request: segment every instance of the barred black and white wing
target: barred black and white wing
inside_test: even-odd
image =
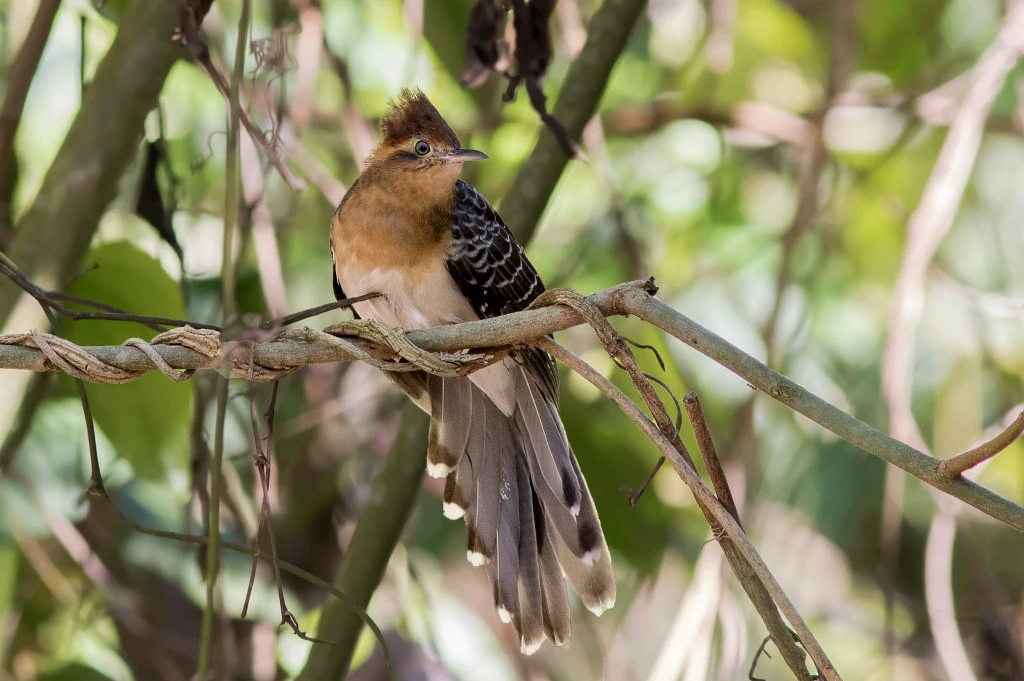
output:
[[[466,518],[469,559],[475,564],[486,564],[499,616],[515,625],[524,652],[531,653],[548,637],[558,645],[570,639],[571,623],[563,573],[567,575],[586,606],[599,614],[615,602],[615,584],[609,555],[595,507],[558,416],[557,368],[549,356],[533,348],[466,379],[428,378],[432,421],[427,470],[446,475],[445,515]],[[526,309],[545,287],[520,245],[488,202],[471,186],[459,180],[456,187],[448,271],[479,317],[486,318]]]
[[[524,310],[545,290],[544,284],[519,243],[487,200],[470,184],[457,180],[452,229],[452,248],[448,262],[449,272],[482,319]],[[522,359],[541,380],[551,400],[557,402],[558,376],[555,361],[540,351],[530,350]]]
[[[465,182],[457,180],[452,229],[453,244],[448,263],[448,270],[481,317],[486,318],[526,309],[545,289],[543,283],[518,242],[493,208],[477,190]]]

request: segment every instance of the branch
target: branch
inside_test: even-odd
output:
[[[639,407],[602,375],[569,351],[546,337],[534,342],[537,346],[555,357],[603,392],[640,428],[677,472],[690,489],[697,503],[718,535],[723,530],[731,541],[721,543],[723,551],[731,564],[738,579],[760,611],[764,605],[769,616],[777,604],[797,631],[800,639],[808,649],[819,669],[824,670],[828,681],[839,681],[839,676],[803,619],[773,576],[737,521],[704,484],[696,472],[685,450],[673,444],[661,429],[645,415]],[[798,678],[808,679],[805,668]],[[794,672],[799,674],[799,669],[794,662]],[[783,630],[784,623],[777,622]]]
[[[245,51],[249,32],[250,0],[242,0],[227,110],[228,125],[225,146],[225,208],[222,240],[221,297],[224,325],[228,326],[234,320],[236,313],[236,266],[233,249],[233,238],[239,219],[241,180],[239,165],[240,158],[239,135],[241,108],[239,100],[239,90],[244,71]],[[229,398],[229,382],[226,375],[218,379],[214,444],[209,471],[210,496],[207,523],[208,544],[206,558],[206,601],[202,619],[197,678],[203,681],[211,668],[217,647],[215,623],[219,618],[221,610],[217,595],[220,564],[220,513],[221,483],[227,403]],[[188,13],[182,13],[182,30],[198,29],[198,24],[191,24],[186,19]],[[226,368],[229,358],[225,357],[222,364]]]
[[[346,548],[342,563],[334,582],[335,586],[361,608],[365,608],[381,580],[390,557],[410,514],[425,468],[426,450],[421,444],[426,441],[429,418],[411,403],[406,408],[396,439],[377,478],[351,540]],[[335,642],[333,646],[314,645],[298,681],[345,678],[364,620],[342,605],[330,601],[322,609],[316,638]]]
[[[712,332],[652,296],[652,281],[622,284],[587,297],[606,316],[633,315],[671,335],[743,378],[751,385],[866,452],[895,465],[928,484],[972,506],[1014,529],[1024,531],[1024,508],[962,477],[952,481],[939,472],[940,461],[891,437],[820,398]],[[452,353],[467,349],[487,350],[474,358],[482,364],[493,361],[495,349],[521,344],[584,323],[577,313],[562,307],[545,307],[467,323],[410,331],[399,335],[417,349],[431,353]],[[388,370],[411,370],[422,368],[405,361],[394,361],[395,350],[357,339],[340,338],[307,329],[280,335],[280,339],[255,345],[255,362],[264,368],[288,370],[311,363],[374,360],[376,366],[383,366],[377,356],[389,357]],[[153,364],[145,351],[130,346],[97,346],[80,349],[88,356],[117,368],[133,371],[153,370]],[[150,348],[173,369],[206,369],[218,366],[210,357],[192,349],[171,345],[154,345]],[[38,349],[0,344],[0,368],[54,371]],[[457,354],[439,356],[445,363],[456,364]],[[9,342],[10,336],[0,336],[0,343]],[[358,330],[358,325],[337,327]]]
[[[587,39],[579,55],[570,65],[551,115],[564,126],[570,139],[579,140],[586,124],[595,114],[612,69],[647,3],[642,0],[605,0],[589,22]],[[536,227],[547,203],[569,159],[551,130],[545,126],[531,155],[523,164],[501,203],[501,212],[506,223],[521,242],[526,243]]]
[[[942,475],[950,479],[957,479],[966,471],[993,457],[1011,445],[1024,431],[1024,411],[1023,410],[1010,425],[990,440],[961,454],[941,462],[938,469]]]

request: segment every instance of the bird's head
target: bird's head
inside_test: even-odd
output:
[[[368,167],[385,165],[392,170],[403,170],[442,177],[450,177],[453,182],[465,161],[486,159],[487,155],[479,151],[461,148],[458,137],[421,90],[404,90],[399,98],[393,102],[382,120],[383,138],[368,160]]]

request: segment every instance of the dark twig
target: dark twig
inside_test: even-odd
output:
[[[635,491],[627,486],[623,486],[620,490],[629,492],[629,496],[627,500],[630,506],[635,506],[641,497],[645,492],[664,463],[664,457],[660,457],[651,471],[644,483]],[[665,390],[674,403],[676,410],[676,415],[675,428],[678,433],[682,424],[682,411],[678,399],[673,392],[664,381],[652,375],[645,372],[643,375],[649,380],[655,382]],[[656,350],[650,346],[640,346],[652,349],[660,363],[661,359]],[[623,337],[626,342],[636,345],[636,344]],[[617,365],[624,369],[624,367],[616,361]],[[664,370],[664,363],[662,367]]]
[[[993,457],[1011,445],[1024,431],[1024,412],[1021,412],[1009,426],[990,440],[961,454],[942,461],[939,465],[939,472],[945,477],[952,479],[958,478],[966,471]]]
[[[72,320],[101,320],[139,323],[157,331],[163,331],[165,327],[176,327],[188,325],[194,328],[222,331],[222,326],[189,320],[133,314],[103,303],[63,292],[45,291],[29,281],[19,268],[0,252],[0,271],[39,302],[42,306]],[[325,304],[290,314],[282,318],[270,320],[261,324],[259,328],[265,330],[283,327],[333,310],[350,307],[356,303],[378,297],[379,293],[374,292]],[[104,312],[84,312],[71,309],[60,303],[61,300],[95,308]],[[75,277],[80,276],[94,268],[89,268]]]
[[[509,77],[509,84],[503,99],[511,102],[520,83],[525,85],[531,104],[542,120],[552,133],[565,154],[571,158],[580,158],[581,151],[564,124],[548,111],[546,97],[543,90],[544,78],[553,56],[552,42],[550,32],[550,22],[556,0],[532,0],[528,3],[524,0],[511,0],[516,39],[515,54],[517,72]]]
[[[712,482],[716,495],[730,513],[742,527],[738,509],[715,446],[698,397],[696,393],[692,392],[682,398],[700,451],[705,462],[705,467]]]
[[[627,337],[624,336],[621,338],[634,347],[640,349],[646,349],[652,352],[662,371],[666,371],[666,365],[657,349],[652,345],[639,343]]]
[[[766,649],[767,643],[773,640],[773,636],[767,636],[760,645],[754,656],[748,675],[749,681],[767,681],[767,679],[753,676],[760,658],[763,655],[771,660],[771,656]],[[826,678],[817,670],[819,673],[809,676],[811,681],[819,681]],[[798,637],[794,633],[790,632],[795,643],[800,644]]]
[[[630,506],[635,506],[641,497],[646,491],[665,462],[665,458],[663,456],[659,458],[641,487],[635,490],[627,486],[620,487],[620,491],[625,491],[629,493],[627,501]]]
[[[264,417],[267,422],[268,431],[265,437],[260,434],[256,404],[254,384],[250,382],[247,387],[254,446],[253,460],[260,480],[262,497],[257,532],[253,539],[252,564],[249,581],[241,613],[242,619],[246,616],[260,556],[260,541],[265,526],[271,549],[271,562],[278,593],[282,624],[287,624],[300,639],[312,642],[333,645],[332,642],[312,637],[300,629],[296,617],[288,609],[283,589],[276,546],[276,540],[271,518],[270,489],[270,470],[273,458],[274,417],[279,381],[274,381],[269,405]],[[251,355],[250,366],[255,366]]]
[[[290,314],[282,318],[266,322],[259,327],[262,329],[268,329],[278,327],[284,327],[297,322],[337,309],[350,307],[356,303],[361,302],[375,298],[382,294],[374,292],[325,304],[305,310]]]
[[[565,126],[571,140],[579,139],[586,124],[594,116],[612,69],[647,3],[643,0],[604,0],[588,22],[586,42],[570,66],[561,87],[551,115]],[[554,133],[542,132],[530,156],[521,166],[513,183],[502,200],[502,217],[521,242],[526,243],[536,227],[551,194],[569,159]]]
[[[761,656],[763,655],[771,659],[771,655],[767,652],[766,647],[768,643],[773,638],[769,635],[764,638],[754,655],[748,675],[749,681],[765,681],[765,679],[753,676]]]
[[[269,474],[270,460],[268,455],[264,452],[262,444],[263,440],[259,430],[255,399],[254,384],[250,381],[248,385],[248,392],[253,440],[253,461],[260,481],[262,496],[257,529],[253,539],[251,571],[245,597],[240,615],[244,619],[247,615],[251,595],[254,584],[261,551],[261,542],[264,525],[270,518],[269,491]],[[271,410],[276,397],[278,381],[274,381]],[[250,372],[254,367],[254,353],[250,353]],[[282,597],[282,616],[285,610]],[[274,534],[271,526],[270,533]]]
[[[58,298],[89,305],[99,309],[117,309],[99,303],[61,293],[46,292],[31,282],[7,256],[0,252],[0,272],[37,300],[42,306],[72,320],[102,320],[140,323],[149,326],[180,326],[189,325],[195,328],[221,330],[220,326],[178,319],[132,314],[124,312],[83,312],[72,310],[57,301]]]

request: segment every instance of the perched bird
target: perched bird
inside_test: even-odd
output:
[[[615,604],[615,584],[611,560],[594,504],[558,415],[558,377],[554,360],[537,349],[525,349],[464,378],[439,378],[422,372],[386,374],[431,416],[426,472],[446,478],[443,511],[448,518],[466,518],[469,562],[486,566],[499,618],[514,625],[524,653],[533,653],[547,637],[559,646],[570,639],[571,622],[565,575],[588,608],[598,614]],[[545,288],[518,242],[486,199],[471,186],[457,178],[464,162],[488,158],[483,152],[461,148],[458,137],[422,92],[404,91],[382,120],[383,137],[334,214],[330,230],[336,298],[378,292],[382,296],[354,305],[356,314],[396,328],[412,329],[471,321],[525,309]]]

